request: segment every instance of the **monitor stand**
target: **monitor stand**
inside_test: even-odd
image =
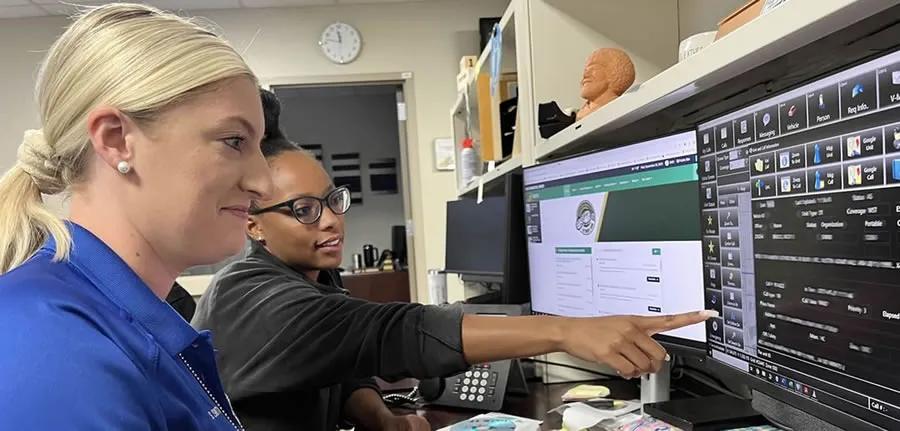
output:
[[[666,361],[659,372],[642,376],[640,381],[641,399],[642,406],[649,404],[669,401],[671,388],[671,366],[669,361]]]
[[[468,298],[464,302],[467,304],[502,304],[502,296],[500,292],[489,292]]]
[[[511,361],[509,376],[507,382],[507,394],[522,396],[528,396],[530,392],[528,386],[524,371],[521,364],[520,360],[516,359]]]
[[[641,393],[642,413],[656,418],[685,431],[710,431],[767,424],[765,418],[753,410],[750,401],[738,399],[727,395],[717,395],[706,397],[670,400],[671,379],[669,362],[666,362],[659,373],[642,376],[641,381]]]
[[[815,417],[810,414],[779,401],[759,391],[752,390],[752,406],[754,409],[779,425],[796,430],[840,431],[840,428]]]

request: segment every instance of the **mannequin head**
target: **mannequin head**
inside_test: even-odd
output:
[[[602,101],[606,103],[619,96],[629,89],[635,80],[635,71],[634,66],[628,54],[617,48],[602,48],[593,52],[587,59],[581,83],[581,97],[589,102],[595,102]]]

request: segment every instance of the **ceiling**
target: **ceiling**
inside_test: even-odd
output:
[[[290,7],[319,6],[356,4],[404,3],[424,0],[152,0],[141,2],[169,10],[193,10]],[[98,0],[0,0],[0,19],[7,18],[18,18],[57,15],[70,15],[77,10],[77,5],[97,5],[110,2]]]

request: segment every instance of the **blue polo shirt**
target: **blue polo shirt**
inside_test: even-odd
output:
[[[50,240],[26,263],[0,277],[0,430],[236,430],[241,426],[234,417],[217,375],[214,353],[208,332],[198,333],[166,303],[158,298],[121,258],[90,232],[72,223],[67,223],[74,239],[69,261],[52,262],[56,242]]]

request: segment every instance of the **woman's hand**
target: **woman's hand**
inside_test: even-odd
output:
[[[604,363],[614,368],[622,377],[631,378],[659,371],[668,356],[664,348],[651,337],[655,334],[703,322],[709,318],[718,315],[713,311],[696,312],[674,315],[646,317],[640,316],[613,316],[594,318],[578,318],[566,319],[562,327],[562,347],[564,351],[583,360]]]
[[[381,426],[380,431],[431,431],[431,427],[429,423],[425,418],[415,415],[404,415],[402,416],[393,416],[385,420],[382,427]]]

